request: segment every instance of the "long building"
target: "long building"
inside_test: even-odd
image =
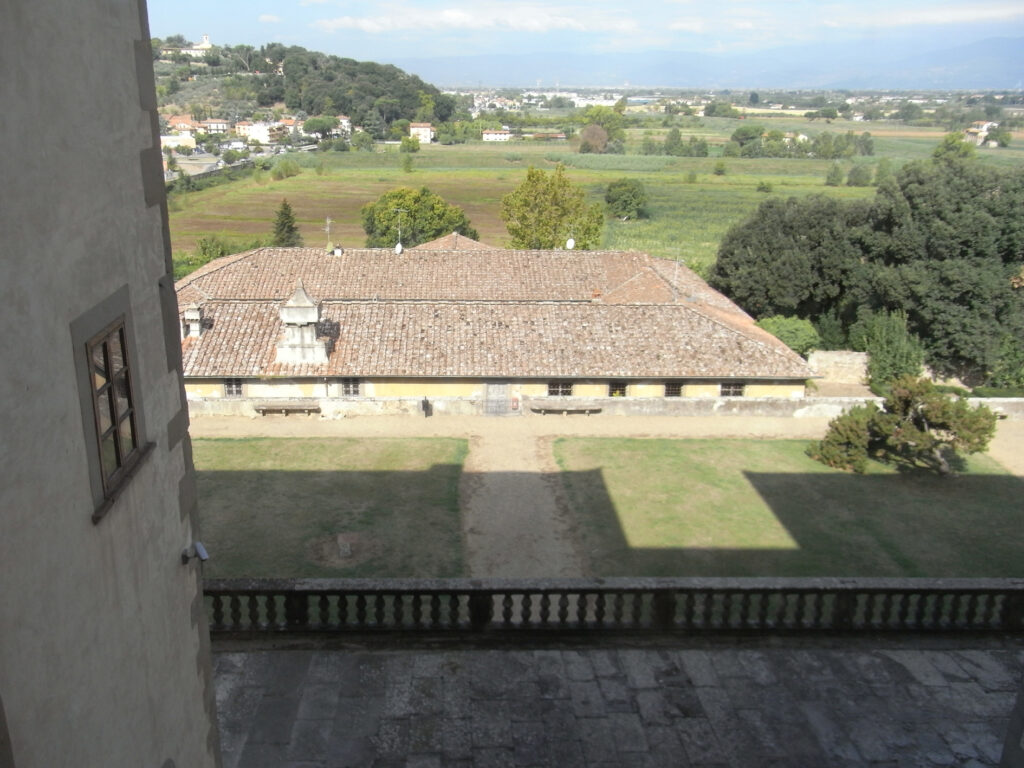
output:
[[[681,264],[634,252],[588,251],[522,251],[495,249],[454,234],[400,253],[385,249],[324,250],[311,248],[262,248],[218,259],[178,282],[186,389],[193,408],[246,410],[286,400],[315,401],[320,412],[389,412],[407,410],[426,397],[438,411],[514,410],[529,402],[533,410],[580,407],[602,398],[803,397],[805,381],[814,375],[802,358],[755,324],[750,317]]]

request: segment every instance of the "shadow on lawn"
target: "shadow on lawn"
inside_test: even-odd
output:
[[[459,464],[437,464],[425,470],[368,471],[204,470],[197,471],[201,534],[211,555],[205,574],[211,577],[415,577],[456,577],[464,574],[464,555],[458,504]]]
[[[746,472],[742,473],[795,544],[791,548],[683,547],[631,547],[600,469],[562,474],[578,520],[584,531],[588,573],[597,576],[878,576],[981,577],[1024,576],[1024,480],[1009,475],[974,475],[940,478],[920,473],[882,476]],[[733,525],[725,511],[722,525]],[[692,505],[698,509],[702,500],[695,498]],[[686,515],[686,507],[676,513]]]

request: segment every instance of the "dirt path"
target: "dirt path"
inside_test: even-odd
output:
[[[193,437],[465,437],[471,442],[459,491],[469,573],[475,577],[507,577],[585,576],[578,553],[574,550],[574,522],[566,502],[551,449],[553,439],[560,436],[697,438],[701,437],[820,438],[827,429],[828,419],[697,417],[589,417],[585,416],[509,417],[360,417],[334,420],[300,416],[271,416],[256,418],[234,417],[195,417],[190,430]],[[1015,475],[1024,476],[1024,421],[1002,421],[990,448],[990,455]]]
[[[582,568],[573,546],[572,523],[551,453],[550,440],[531,436],[493,434],[472,436],[460,488],[460,503],[467,546],[467,560],[471,576],[518,578],[545,576],[583,576]]]

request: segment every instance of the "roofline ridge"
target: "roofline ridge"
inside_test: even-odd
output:
[[[236,263],[260,251],[267,250],[266,245],[256,248],[234,254],[229,254],[207,263],[175,283],[176,291],[184,288],[191,287],[194,280],[202,278],[215,273],[220,270]],[[212,267],[204,272],[205,267]],[[197,287],[194,289],[202,291]]]

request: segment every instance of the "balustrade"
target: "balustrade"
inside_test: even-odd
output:
[[[340,580],[212,579],[204,583],[211,629],[213,633],[396,631],[639,631],[643,632],[768,631],[1024,631],[1024,579],[650,579],[562,580]]]

